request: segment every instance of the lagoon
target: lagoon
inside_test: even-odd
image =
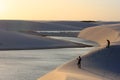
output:
[[[57,67],[71,60],[72,59],[74,59],[80,55],[81,55],[90,51],[94,49],[94,47],[91,47],[87,48],[69,48],[53,49],[36,50],[16,50],[4,51],[0,51],[0,80],[35,80],[40,77],[51,71]]]

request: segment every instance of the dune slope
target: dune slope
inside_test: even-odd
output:
[[[120,32],[120,29],[119,31],[120,28],[119,28],[120,24],[115,25],[117,24],[113,25],[109,25],[99,26],[95,27],[87,28],[81,31],[78,36],[79,37],[89,40],[94,41],[100,44],[101,46],[106,45],[106,41],[107,39],[111,41],[111,42],[115,42],[119,41],[120,34],[119,36]]]
[[[105,77],[109,78],[111,80],[119,80],[120,78],[120,61],[119,63],[120,59],[120,52],[119,48],[120,50],[120,45],[113,45],[115,46],[111,46],[110,48],[104,48],[91,53],[90,53],[82,58],[82,68],[92,73]]]

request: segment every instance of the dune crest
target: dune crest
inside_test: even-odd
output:
[[[119,41],[119,38],[120,34],[119,36],[120,32],[119,31],[112,28],[111,27],[111,25],[110,27],[106,25],[107,26],[103,25],[105,26],[99,26],[95,27],[87,28],[81,31],[78,36],[79,37],[89,40],[97,42],[99,45],[103,46],[107,45],[106,39],[107,41],[107,39],[111,41],[111,42],[115,42]],[[116,27],[116,25],[113,25],[112,27]]]

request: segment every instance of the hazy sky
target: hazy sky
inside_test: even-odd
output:
[[[120,22],[120,0],[0,0],[0,19],[14,19],[31,20],[98,20],[117,21],[119,20]]]

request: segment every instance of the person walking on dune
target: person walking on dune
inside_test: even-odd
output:
[[[77,64],[80,69],[81,67],[81,59],[82,61],[81,56],[80,56],[76,59],[78,60]]]
[[[107,40],[107,44],[106,48],[109,48],[110,46],[110,40]]]

